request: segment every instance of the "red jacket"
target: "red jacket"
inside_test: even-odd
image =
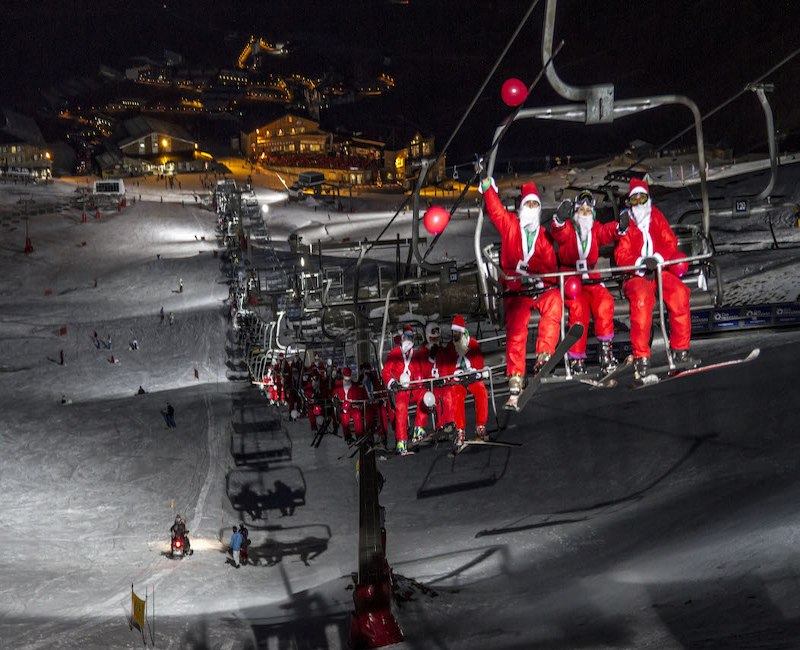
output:
[[[463,358],[458,354],[452,341],[446,346],[440,349],[436,359],[440,374],[444,376],[449,375],[453,375],[457,369],[464,370],[474,369],[479,370],[484,368],[484,359],[482,355],[478,341],[471,337],[469,340],[467,353]]]
[[[576,263],[580,258],[577,231],[574,224],[570,221],[560,225],[554,219],[551,230],[552,236],[558,246],[557,257],[560,271],[576,270]],[[594,269],[597,265],[599,254],[599,247],[610,244],[620,239],[617,229],[617,224],[614,220],[603,225],[594,220],[592,227],[588,251],[585,258],[588,269]],[[591,273],[590,277],[596,279],[600,277],[600,273]]]
[[[501,235],[501,248],[500,265],[504,273],[511,277],[520,275],[516,270],[518,264],[524,257],[521,226],[517,217],[505,210],[494,188],[490,188],[485,191],[484,196],[487,214]],[[534,246],[534,252],[528,261],[527,272],[531,274],[554,273],[557,269],[556,255],[552,237],[541,225]],[[521,281],[512,279],[502,281],[505,288],[513,291],[520,290],[523,286]],[[545,279],[545,284],[555,284],[556,278]]]
[[[333,392],[333,397],[337,398],[341,403],[342,412],[349,410],[352,401],[357,401],[362,402],[356,405],[357,408],[363,408],[363,401],[368,399],[367,393],[364,387],[356,383],[352,383],[346,390],[343,383],[338,383]]]
[[[653,253],[658,253],[667,261],[682,257],[684,256],[678,252],[676,237],[663,214],[656,207],[652,207],[649,227],[649,231],[653,244]],[[644,241],[644,234],[632,221],[625,235],[621,237],[615,251],[615,265],[620,266],[632,266],[641,258]]]
[[[406,367],[402,351],[400,346],[397,346],[390,351],[388,355],[382,371],[382,376],[383,384],[387,387],[392,379],[399,381]],[[408,366],[410,382],[428,378],[430,363],[427,358],[427,351],[420,348],[412,350]]]

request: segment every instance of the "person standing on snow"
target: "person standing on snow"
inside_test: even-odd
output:
[[[627,212],[623,211],[618,222],[598,223],[595,219],[595,200],[591,191],[585,190],[578,194],[574,203],[568,200],[563,201],[553,218],[551,233],[558,246],[557,257],[560,271],[577,270],[581,275],[565,277],[565,296],[569,317],[569,326],[580,322],[584,327],[584,333],[568,352],[572,373],[586,374],[585,362],[589,319],[593,316],[595,336],[600,343],[599,359],[601,372],[604,376],[618,365],[613,355],[612,341],[614,336],[614,300],[610,292],[599,280],[601,274],[592,272],[598,263],[599,247],[615,243],[626,232],[630,220]]]
[[[235,525],[232,529],[232,534],[229,545],[235,568],[240,568],[240,553],[243,541],[243,537]]]
[[[167,404],[165,417],[168,428],[176,428],[176,424],[175,422],[174,415],[175,411],[173,406],[168,402]]]
[[[406,325],[403,330],[400,345],[392,349],[388,355],[382,371],[382,379],[388,390],[395,394],[394,426],[396,443],[396,454],[405,456],[408,452],[408,413],[409,405],[412,401],[417,405],[414,428],[411,441],[412,445],[418,443],[426,434],[423,426],[427,418],[422,401],[425,391],[424,387],[408,389],[410,382],[422,380],[427,377],[427,359],[421,351],[414,349],[414,331],[411,325]]]
[[[628,197],[632,219],[632,223],[625,236],[621,238],[615,250],[615,265],[620,266],[640,266],[639,270],[633,273],[624,283],[623,288],[630,305],[630,332],[634,358],[635,380],[642,381],[649,371],[650,346],[653,312],[656,301],[657,291],[656,269],[666,261],[678,260],[684,257],[678,250],[676,237],[663,213],[652,204],[648,184],[634,177],[630,182]],[[664,266],[662,275],[663,299],[669,314],[669,342],[673,360],[678,367],[689,367],[700,363],[689,354],[691,333],[690,290],[680,278],[687,268],[686,262]]]
[[[464,383],[455,383],[452,387],[452,397],[456,429],[455,444],[459,447],[464,444],[466,423],[465,412],[465,399],[468,391],[474,396],[476,416],[476,440],[488,440],[486,425],[488,418],[488,392],[480,376],[481,372],[484,368],[484,360],[477,340],[469,336],[464,317],[457,313],[451,325],[452,340],[442,351],[439,357],[440,371],[447,375],[462,375],[472,380]]]
[[[541,202],[536,185],[532,182],[523,184],[519,211],[517,218],[505,209],[500,199],[493,178],[484,178],[478,188],[483,195],[487,214],[501,235],[501,254],[500,265],[504,276],[503,280],[507,338],[507,375],[509,379],[509,397],[505,405],[506,409],[517,410],[524,379],[528,327],[531,309],[539,309],[540,317],[536,339],[536,361],[534,373],[548,361],[558,343],[563,305],[559,290],[552,287],[554,279],[536,280],[534,289],[542,292],[535,296],[524,287],[520,277],[525,275],[555,273],[557,265],[555,249],[551,235],[540,226]]]

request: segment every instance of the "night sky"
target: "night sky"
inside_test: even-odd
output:
[[[26,109],[41,90],[72,76],[95,75],[99,62],[120,68],[134,55],[160,56],[165,48],[182,53],[191,64],[231,66],[251,32],[270,40],[296,42],[296,54],[279,64],[308,73],[336,72],[352,79],[374,77],[375,72],[386,68],[399,81],[388,111],[435,134],[440,145],[448,138],[531,3],[527,0],[484,1],[412,0],[404,6],[386,0],[329,2],[250,0],[231,2],[192,1],[52,0],[30,3],[6,3],[0,30],[0,104]],[[573,85],[613,82],[617,98],[670,93],[687,94],[706,113],[800,47],[800,1],[680,0],[670,2],[615,0],[560,0],[554,39],[566,42],[555,63],[560,78]],[[511,156],[525,157],[528,151],[589,156],[614,152],[635,136],[660,144],[689,123],[688,111],[672,109],[606,127],[545,126],[514,135]],[[541,67],[540,41],[546,0],[542,0],[478,102],[453,146],[451,161],[487,148],[496,125],[510,112],[500,101],[499,89],[504,79],[514,75],[529,84]],[[752,93],[747,93],[705,124],[707,146],[731,146],[741,153],[767,150],[762,111]],[[777,128],[786,138],[784,148],[800,148],[800,109],[797,104],[800,55],[767,79],[777,85],[772,98]],[[565,103],[542,81],[526,106]]]

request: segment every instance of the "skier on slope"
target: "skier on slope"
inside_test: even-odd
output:
[[[655,272],[659,264],[685,257],[678,250],[676,237],[661,211],[653,205],[648,186],[644,181],[633,177],[630,182],[628,198],[631,207],[632,223],[625,236],[621,238],[615,250],[615,265],[620,266],[641,266],[623,283],[624,292],[630,303],[631,341],[634,357],[634,370],[636,379],[641,382],[649,371],[650,345],[653,311],[656,302],[657,286]],[[691,321],[689,300],[690,291],[680,278],[687,266],[685,262],[666,266],[662,275],[664,303],[669,313],[669,343],[674,361],[678,367],[696,366],[699,361],[690,355]]]
[[[563,305],[559,290],[553,287],[554,279],[537,280],[533,288],[542,292],[534,296],[518,277],[527,274],[555,273],[557,264],[552,238],[546,230],[540,227],[541,203],[536,185],[532,182],[523,184],[518,218],[505,209],[498,195],[493,178],[484,178],[478,187],[484,198],[487,214],[501,235],[501,268],[505,276],[503,280],[507,338],[507,371],[510,393],[505,408],[517,411],[519,398],[524,381],[526,348],[531,308],[541,313],[536,339],[536,361],[534,372],[547,362],[554,352],[558,342]]]
[[[410,382],[425,379],[427,375],[427,357],[418,349],[414,349],[414,331],[410,324],[403,328],[401,344],[390,351],[383,368],[382,379],[388,390],[395,394],[395,405],[394,424],[397,455],[404,455],[408,454],[408,409],[411,402],[417,405],[414,429],[412,433],[412,445],[418,442],[426,435],[423,426],[426,416],[422,400],[426,390],[417,388],[406,390]]]
[[[463,384],[457,383],[452,386],[452,401],[456,428],[455,445],[459,447],[463,445],[465,438],[466,419],[465,414],[465,399],[468,391],[474,396],[476,416],[476,440],[488,440],[486,425],[488,417],[488,393],[485,385],[479,376],[484,368],[484,361],[478,341],[470,336],[463,315],[456,314],[451,324],[452,340],[440,353],[438,358],[440,370],[445,375],[460,375],[471,380]]]
[[[600,368],[603,376],[618,366],[613,354],[612,342],[614,335],[614,300],[608,289],[599,281],[600,273],[591,273],[598,263],[599,247],[615,243],[626,232],[630,220],[627,211],[621,214],[618,222],[598,223],[595,219],[595,200],[591,191],[585,190],[578,194],[574,203],[566,199],[554,215],[551,233],[558,246],[559,271],[577,270],[581,275],[565,277],[565,295],[570,327],[576,322],[584,325],[583,335],[568,352],[572,373],[585,374],[586,345],[590,317],[594,318],[594,333],[600,344]]]

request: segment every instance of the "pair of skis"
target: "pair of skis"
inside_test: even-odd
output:
[[[661,384],[670,381],[722,368],[751,362],[759,357],[760,348],[754,348],[745,356],[718,362],[703,364],[691,367],[671,369],[667,366],[653,369],[644,377],[635,381],[631,387],[635,389],[640,389]],[[619,385],[621,378],[629,372],[633,372],[633,356],[629,356],[611,372],[598,379],[582,379],[581,381],[590,385],[591,389],[602,388],[611,388]]]
[[[584,327],[581,323],[575,323],[569,329],[550,357],[534,375],[528,379],[526,384],[519,396],[516,408],[507,407],[497,413],[499,431],[507,428],[510,413],[520,412],[536,391],[540,388],[543,378],[550,374],[563,360],[568,351],[583,335]]]

